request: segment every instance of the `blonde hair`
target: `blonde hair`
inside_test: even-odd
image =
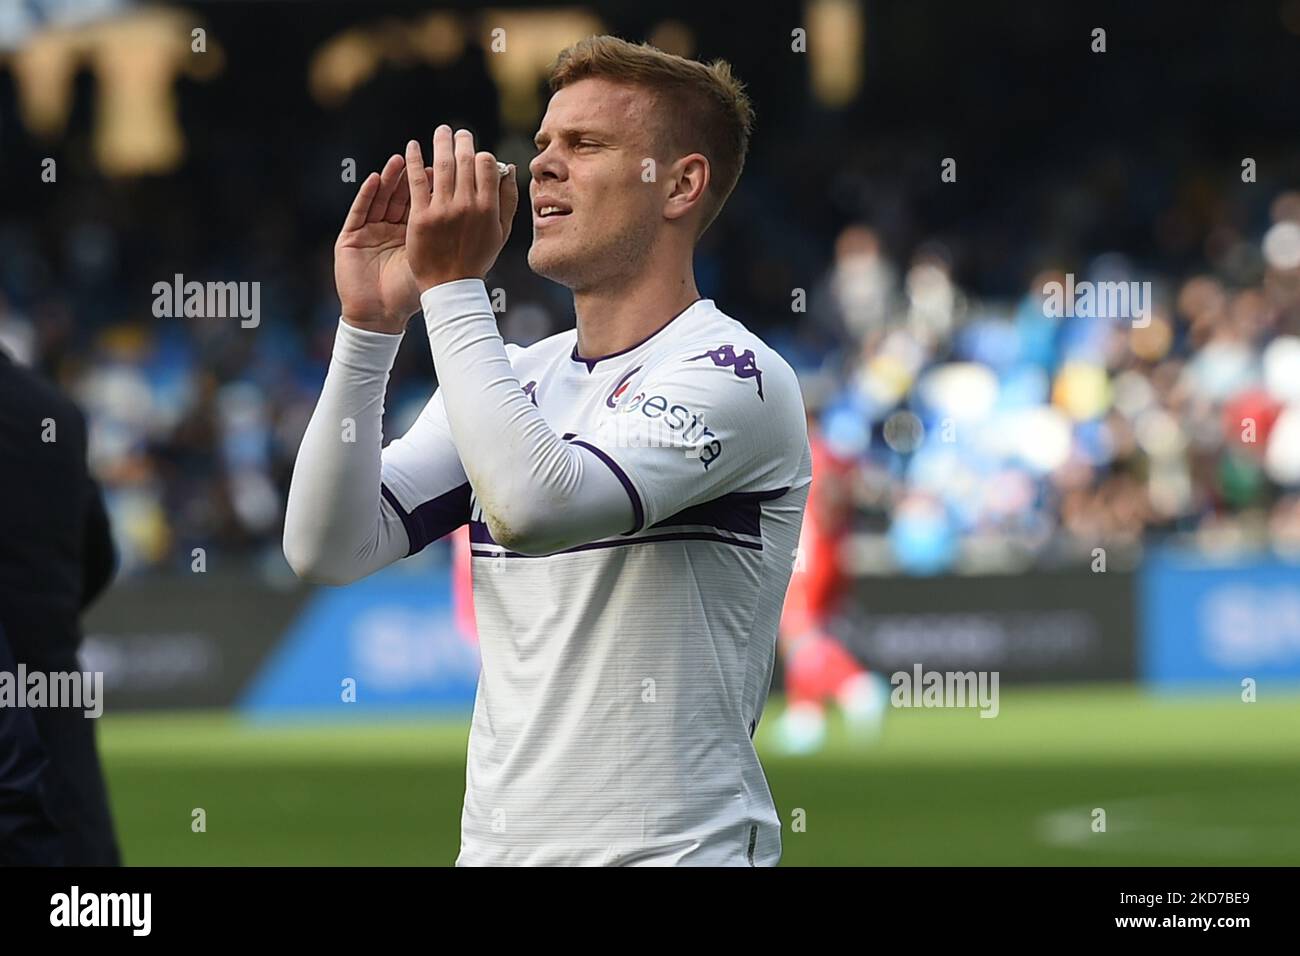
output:
[[[709,188],[705,195],[699,235],[703,233],[714,220],[739,179],[746,158],[754,115],[753,106],[727,61],[718,59],[708,64],[671,54],[645,43],[636,44],[608,35],[586,38],[561,51],[549,72],[549,87],[553,93],[584,78],[597,78],[644,87],[658,96],[657,105],[669,149],[678,154],[701,152],[709,161],[711,173]]]

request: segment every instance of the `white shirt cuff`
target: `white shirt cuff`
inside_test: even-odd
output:
[[[340,317],[332,352],[332,359],[348,367],[362,371],[386,374],[390,371],[405,333],[393,334],[361,329],[351,325]]]
[[[425,290],[420,298],[428,329],[432,332],[435,324],[464,316],[485,313],[493,315],[492,305],[484,281],[478,278],[467,278],[444,283]]]

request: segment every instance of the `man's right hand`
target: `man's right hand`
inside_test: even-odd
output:
[[[420,310],[419,290],[408,266],[405,244],[409,206],[409,186],[403,157],[395,154],[389,158],[381,174],[371,173],[361,185],[335,245],[334,266],[336,285],[344,321],[358,328],[392,334],[402,334],[411,316]]]

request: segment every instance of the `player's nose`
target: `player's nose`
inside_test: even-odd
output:
[[[529,165],[530,176],[534,182],[538,182],[550,180],[560,180],[565,178],[564,166],[554,151],[548,147],[533,158]]]

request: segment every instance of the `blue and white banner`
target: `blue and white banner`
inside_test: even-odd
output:
[[[417,574],[397,566],[343,588],[318,588],[243,696],[240,708],[255,715],[346,717],[356,711],[396,713],[433,710],[468,714],[472,706],[480,665],[477,641],[457,629],[453,617],[447,569],[422,568]]]
[[[1300,684],[1300,565],[1263,557],[1217,563],[1200,556],[1170,551],[1155,551],[1147,556],[1138,588],[1143,678],[1157,684],[1231,684],[1239,689],[1243,680],[1250,677],[1257,682]]]

